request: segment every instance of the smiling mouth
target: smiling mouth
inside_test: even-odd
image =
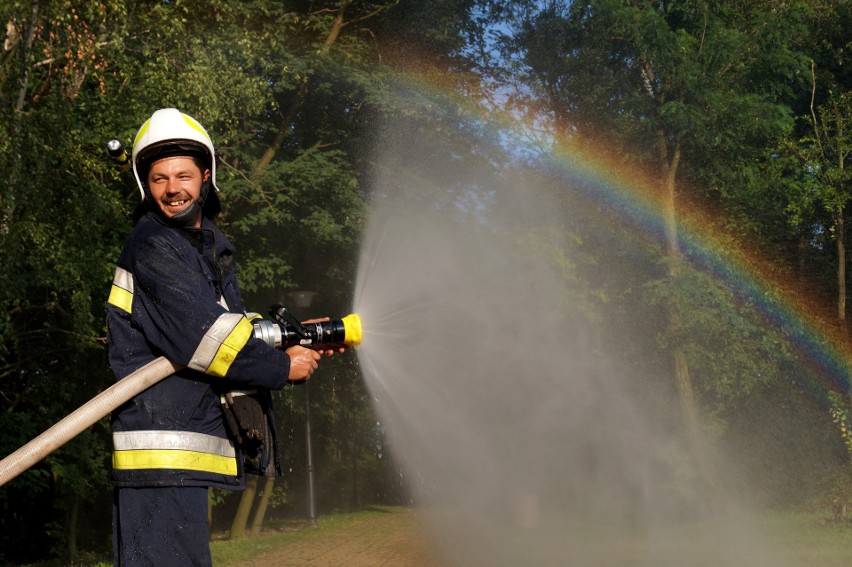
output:
[[[172,217],[186,210],[192,203],[192,199],[188,198],[181,199],[170,201],[161,201],[161,209],[167,216]]]

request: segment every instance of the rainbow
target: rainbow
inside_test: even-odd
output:
[[[757,244],[727,233],[717,210],[694,195],[680,194],[676,205],[679,242],[688,261],[748,299],[768,326],[787,338],[792,351],[818,381],[813,396],[820,399],[827,390],[847,394],[852,392],[852,343],[846,333],[844,322],[838,320],[834,306],[821,299],[790,276],[790,270],[772,259],[772,255]],[[646,172],[615,155],[602,144],[595,146],[585,141],[583,146],[554,142],[547,157],[548,162],[568,179],[577,180],[584,198],[596,201],[616,216],[613,220],[630,227],[638,237],[662,242],[665,222],[658,181]],[[461,110],[459,114],[481,122],[491,131],[495,139],[506,139],[506,133],[521,133],[530,127],[531,121],[481,104],[476,96],[463,97],[453,94],[464,84],[468,92],[475,81],[406,59],[403,82],[407,90],[436,105],[453,106]]]
[[[846,394],[852,390],[852,345],[844,332],[844,326],[836,317],[833,306],[814,298],[781,266],[771,261],[769,253],[755,245],[747,247],[742,239],[725,232],[721,217],[698,199],[688,199],[683,195],[678,203],[678,237],[685,256],[691,264],[748,298],[767,325],[786,337],[794,353],[822,383],[822,388]],[[605,205],[640,236],[662,241],[665,219],[655,182],[642,172],[606,157],[604,151],[588,152],[561,145],[553,149],[552,158],[558,166],[571,169],[587,181],[583,186],[593,194],[588,196]]]

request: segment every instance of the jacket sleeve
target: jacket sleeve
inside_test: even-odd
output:
[[[215,283],[202,269],[196,256],[187,254],[167,238],[155,238],[140,239],[130,267],[134,280],[133,315],[154,352],[158,352],[170,360],[213,377],[223,378],[233,385],[279,389],[286,383],[289,372],[289,357],[284,353],[253,337],[253,326],[244,314],[229,312],[217,302]]]

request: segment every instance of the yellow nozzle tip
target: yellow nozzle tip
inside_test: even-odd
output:
[[[362,337],[362,329],[360,317],[356,314],[353,313],[343,318],[342,322],[344,326],[344,345],[352,347],[357,346],[361,343]]]

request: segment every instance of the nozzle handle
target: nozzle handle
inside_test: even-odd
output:
[[[288,326],[292,328],[294,332],[303,338],[307,339],[310,335],[310,329],[303,324],[288,310],[283,305],[275,304],[270,309],[269,313],[279,324]]]
[[[333,319],[326,321],[310,323],[301,323],[283,306],[277,304],[270,307],[270,314],[279,326],[278,330],[274,334],[280,347],[285,349],[295,345],[299,345],[314,348],[341,346],[353,347],[360,344],[362,335],[360,318],[354,314],[348,315],[341,320]]]

